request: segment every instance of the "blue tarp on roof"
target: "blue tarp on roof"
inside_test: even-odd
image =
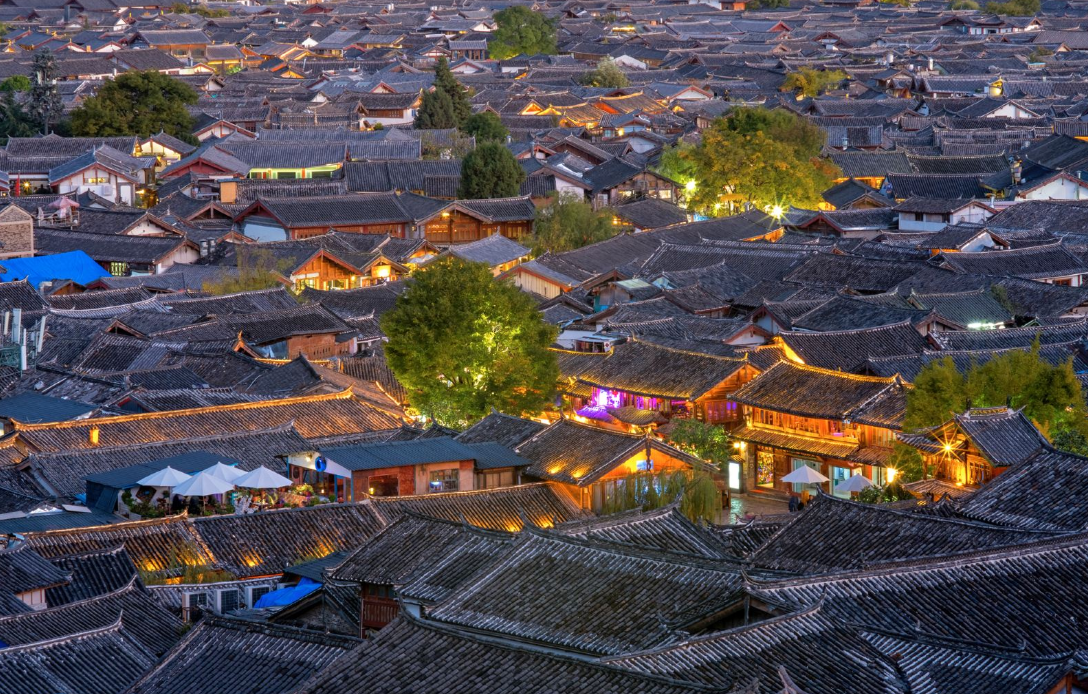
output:
[[[58,280],[70,280],[82,285],[88,284],[108,274],[102,267],[83,251],[78,250],[50,255],[25,258],[11,258],[0,261],[4,272],[0,276],[0,280],[6,282],[27,279],[32,286],[37,287],[43,282]]]
[[[284,606],[291,604],[321,587],[321,584],[315,582],[308,578],[302,578],[297,586],[276,590],[266,594],[258,599],[255,608],[260,608]]]

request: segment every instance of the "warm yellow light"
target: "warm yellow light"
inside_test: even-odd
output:
[[[388,278],[391,273],[391,267],[386,265],[375,266],[374,272],[374,276],[381,278]]]
[[[371,486],[368,490],[368,493],[372,495],[375,493],[375,489],[372,487]]]
[[[696,189],[696,183],[694,179],[686,182],[685,187],[686,192],[691,193]]]
[[[776,219],[781,219],[785,212],[784,208],[780,205],[776,204],[777,205],[773,205],[770,211],[770,216]]]
[[[554,465],[548,469],[549,474],[556,474],[561,470],[561,466],[557,465]]]
[[[893,482],[899,471],[894,468],[887,468],[887,477],[889,483]]]
[[[946,452],[950,452],[954,449],[950,443],[944,443],[943,446],[943,450]]]

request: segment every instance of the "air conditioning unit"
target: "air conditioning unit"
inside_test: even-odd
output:
[[[199,612],[208,608],[208,593],[203,591],[198,592],[188,592],[182,594],[182,615],[183,621],[192,621],[193,617]]]
[[[250,609],[255,608],[257,603],[261,597],[275,590],[274,586],[267,584],[261,585],[251,585],[245,587],[246,600],[246,604]]]
[[[238,609],[242,606],[240,598],[240,591],[236,588],[229,588],[227,589],[219,589],[214,591],[214,610],[221,615]]]

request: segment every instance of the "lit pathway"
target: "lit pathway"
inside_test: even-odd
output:
[[[751,513],[757,516],[783,514],[788,513],[788,502],[761,495],[732,494],[728,510],[723,508],[718,524],[733,524],[743,519],[745,515]]]

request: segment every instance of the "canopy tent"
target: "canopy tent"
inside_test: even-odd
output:
[[[238,469],[237,467],[225,464],[221,462],[217,463],[204,471],[228,482],[234,482],[237,478],[247,474],[242,470]]]
[[[820,484],[828,482],[829,479],[818,471],[808,465],[803,465],[781,478],[782,482],[798,484]]]
[[[138,481],[138,485],[153,487],[174,487],[190,479],[191,475],[185,473],[177,470],[172,467],[168,466],[164,468],[144,477]]]
[[[852,476],[846,481],[836,485],[835,491],[842,492],[860,492],[869,487],[875,486],[872,482],[860,474]]]
[[[238,477],[233,480],[234,484],[238,487],[257,489],[275,489],[292,485],[292,483],[290,479],[271,470],[260,465],[254,470]]]
[[[191,477],[174,488],[174,494],[182,496],[197,496],[201,497],[229,492],[234,489],[235,485],[206,470]]]

